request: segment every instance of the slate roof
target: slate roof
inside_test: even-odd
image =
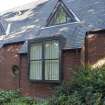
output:
[[[7,22],[6,21],[1,18],[3,17],[0,17],[0,35],[5,35],[5,30],[7,27]]]
[[[20,50],[20,53],[24,53],[27,52],[27,41],[31,39],[39,38],[56,35],[60,34],[64,36],[67,40],[65,41],[67,42],[64,48],[65,49],[81,48],[83,46],[85,34],[86,32],[87,31],[95,29],[101,29],[105,28],[105,0],[62,0],[70,11],[71,11],[78,17],[80,21],[79,22],[57,25],[49,27],[45,27],[47,23],[46,23],[49,16],[54,9],[55,6],[58,1],[59,0],[38,0],[26,6],[27,5],[12,10],[2,15],[2,17],[9,25],[9,23],[11,24],[10,35],[7,35],[1,36],[0,41],[0,45],[15,43],[20,42],[25,42],[23,46]],[[21,14],[18,14],[18,11],[21,11]]]

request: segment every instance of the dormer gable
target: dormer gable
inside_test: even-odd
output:
[[[73,12],[69,10],[62,0],[58,0],[58,1],[53,11],[50,15],[47,21],[47,25],[45,26],[51,26],[61,24],[73,22],[77,22],[78,21]]]

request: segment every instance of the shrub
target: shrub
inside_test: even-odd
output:
[[[56,93],[55,95],[49,102],[50,105],[105,105],[105,66],[104,66],[100,68],[93,69],[89,67],[85,68],[81,68],[75,75],[72,81],[70,82],[66,82],[61,85],[63,86],[61,86],[56,89]]]
[[[16,98],[11,100],[11,102],[7,102],[2,105],[37,105],[36,101],[32,100],[28,99],[30,98],[24,97],[19,97],[21,98]]]
[[[14,91],[16,90],[4,90],[6,91],[3,90],[1,91],[0,92],[0,104],[7,102],[10,102],[11,100],[11,99],[20,97],[20,93],[19,90]]]
[[[23,97],[20,92],[19,90],[1,90],[0,93],[0,105],[36,105],[37,104],[35,100],[34,100],[30,97]]]

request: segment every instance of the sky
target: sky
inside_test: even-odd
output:
[[[0,13],[9,9],[11,9],[25,4],[24,4],[31,3],[32,1],[35,1],[35,0],[0,0]],[[37,0],[36,0],[37,1]]]

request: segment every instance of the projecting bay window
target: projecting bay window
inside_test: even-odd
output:
[[[34,43],[30,45],[30,51],[29,49],[30,53],[29,62],[30,63],[29,70],[29,76],[30,80],[43,81],[59,81],[60,79],[60,57],[59,59],[60,55],[60,45],[58,40],[48,40],[50,41],[45,41]]]

